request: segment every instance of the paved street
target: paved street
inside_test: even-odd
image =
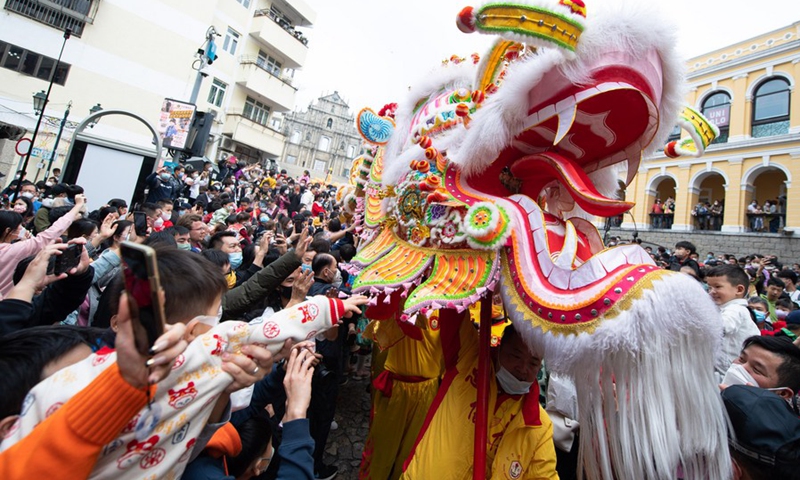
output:
[[[339,426],[337,430],[330,432],[325,458],[325,462],[339,466],[339,475],[335,478],[345,480],[353,480],[357,479],[362,450],[368,431],[370,400],[367,391],[368,379],[356,380],[350,378],[347,384],[341,387],[336,411],[335,420]]]

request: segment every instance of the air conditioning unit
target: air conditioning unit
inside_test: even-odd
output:
[[[231,138],[223,136],[221,144],[221,148],[225,150],[233,151],[234,147],[234,142]]]

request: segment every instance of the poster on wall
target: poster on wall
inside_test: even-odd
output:
[[[162,139],[163,148],[173,150],[185,150],[187,145],[188,136],[191,125],[195,115],[196,107],[195,105],[167,98],[163,101],[159,117],[158,128],[158,132]]]

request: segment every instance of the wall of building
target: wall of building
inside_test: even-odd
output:
[[[674,192],[676,207],[673,230],[690,231],[696,228],[691,212],[699,200],[724,200],[725,211],[722,229],[727,232],[744,232],[750,228],[745,208],[755,199],[761,206],[767,200],[785,198],[786,228],[800,228],[800,187],[791,183],[800,173],[800,107],[794,86],[800,77],[800,22],[781,28],[687,61],[689,90],[685,103],[700,110],[705,99],[719,91],[730,95],[729,137],[727,142],[710,145],[702,158],[683,157],[672,160],[660,152],[642,162],[638,174],[627,190],[627,198],[636,202],[637,206],[632,211],[636,224],[650,224],[649,212],[656,198],[664,199]],[[753,95],[763,82],[771,78],[783,78],[790,84],[788,132],[768,137],[753,137]],[[624,222],[623,227],[632,227],[632,222]]]

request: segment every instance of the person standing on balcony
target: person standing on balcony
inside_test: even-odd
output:
[[[714,230],[721,230],[723,208],[719,201],[720,200],[715,200],[709,211],[710,215],[709,229]]]
[[[663,228],[663,216],[664,212],[661,200],[657,198],[651,210],[652,218],[652,224],[653,228],[658,229]]]
[[[750,218],[750,226],[752,231],[761,231],[763,228],[763,217],[757,215],[763,213],[762,209],[759,206],[757,200],[754,199],[751,203],[747,208],[747,213],[752,214]]]
[[[670,196],[664,204],[664,209],[665,219],[664,228],[670,229],[672,225],[675,211],[675,203],[674,198]]]

